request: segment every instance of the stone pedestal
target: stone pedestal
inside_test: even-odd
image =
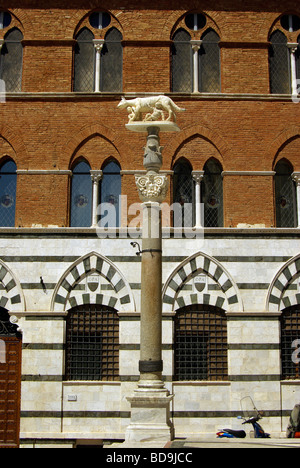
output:
[[[174,439],[174,429],[170,417],[170,404],[173,398],[165,387],[162,381],[142,381],[139,385],[133,396],[127,398],[131,405],[131,422],[126,431],[126,442],[140,442],[144,443],[155,442],[161,442],[165,443]]]

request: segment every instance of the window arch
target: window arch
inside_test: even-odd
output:
[[[71,188],[71,206],[70,227],[90,227],[92,218],[92,181],[90,171],[90,165],[85,161],[83,160],[78,162],[73,169]]]
[[[16,199],[17,181],[17,167],[13,160],[8,160],[4,162],[0,168],[0,227],[14,227],[15,225]]]
[[[100,90],[104,92],[122,92],[122,82],[123,60],[123,48],[121,42],[123,38],[121,33],[115,28],[111,28],[107,33],[105,37],[105,42],[102,50],[101,57],[101,79]]]
[[[103,171],[103,177],[101,183],[100,201],[101,207],[101,215],[105,215],[101,219],[100,223],[101,227],[119,227],[121,223],[120,221],[121,211],[121,169],[119,165],[116,161],[112,160],[104,164]]]
[[[189,162],[185,160],[179,160],[174,166],[173,189],[174,216],[174,227],[189,227],[193,226],[194,216],[193,211],[193,204],[194,194],[192,174],[192,168]],[[180,206],[181,208],[180,212],[179,210]]]
[[[95,52],[93,43],[94,35],[89,29],[85,27],[77,34],[76,39],[75,51],[74,60],[74,91],[81,92],[94,92],[94,60]]]
[[[105,39],[96,39],[93,33],[87,27],[83,27],[79,32],[76,37],[74,64],[74,92],[122,92],[123,51],[122,42],[123,37],[120,31],[113,27],[106,34]]]
[[[213,93],[220,93],[220,78],[221,74],[220,67],[220,50],[219,43],[220,39],[217,33],[211,29],[208,29],[202,37],[202,45],[199,51],[199,88],[202,92]]]
[[[217,307],[200,305],[193,305],[178,310],[175,317],[175,352],[174,379],[180,381],[187,381],[194,380],[203,381],[210,380],[215,381],[228,379],[227,334],[227,321],[225,312]]]
[[[179,29],[175,34],[173,38],[172,53],[172,92],[182,92],[191,93],[193,84],[192,75],[192,58],[191,37],[189,33],[183,29]]]
[[[119,318],[116,310],[107,306],[85,304],[74,308],[70,310],[67,317],[66,330],[66,365],[65,380],[92,381],[114,381],[119,379]]]
[[[5,88],[6,92],[20,92],[22,87],[22,75],[23,53],[23,48],[22,44],[23,36],[22,32],[17,28],[13,28],[5,35],[3,44],[1,47],[0,72],[0,77],[5,83]]]
[[[293,353],[300,347],[299,343],[300,331],[300,305],[296,305],[288,308],[283,311],[280,322],[281,324],[281,354],[282,376],[282,380],[300,379],[300,369],[299,364],[295,363],[293,359]],[[298,340],[297,344],[294,342]]]
[[[285,160],[280,160],[275,167],[275,195],[276,217],[276,227],[294,227],[297,225],[296,220],[297,216],[296,193],[295,185],[292,179],[293,167]]]
[[[218,35],[214,30],[210,28],[206,30],[199,40],[191,40],[191,36],[185,29],[181,28],[173,35],[172,56],[172,92],[182,92],[191,93],[196,92],[219,93],[221,89],[220,52],[219,43],[220,39]]]
[[[201,186],[201,199],[204,206],[204,227],[223,227],[223,187],[222,168],[219,162],[214,159],[210,159],[204,166],[204,175]]]
[[[270,37],[269,59],[270,71],[270,88],[272,94],[291,94],[291,74],[290,53],[286,43],[288,43],[287,38],[283,32],[276,30]]]

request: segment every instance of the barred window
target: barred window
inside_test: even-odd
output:
[[[222,168],[218,161],[211,159],[204,165],[204,175],[201,186],[201,192],[202,190],[201,198],[204,205],[204,227],[223,227],[223,187]]]
[[[106,204],[103,209],[100,210],[103,215],[100,223],[101,227],[120,227],[121,205],[121,179],[120,166],[114,161],[110,161],[104,166],[103,171],[103,178],[101,183],[101,187],[100,204]]]
[[[269,49],[270,82],[270,88],[272,94],[291,94],[291,71],[290,54],[289,50],[287,46],[287,38],[281,31],[277,30],[272,35],[270,39],[271,45]]]
[[[175,374],[174,379],[180,381],[203,380],[216,381],[228,379],[227,334],[227,319],[224,311],[216,307],[200,305],[194,305],[179,310],[176,315],[175,320]]]
[[[297,223],[296,187],[292,179],[293,168],[286,160],[280,160],[275,167],[275,193],[276,215],[276,226],[283,228],[296,227]]]
[[[74,167],[73,172],[71,188],[71,204],[70,227],[90,227],[92,218],[92,181],[90,171],[90,167],[88,163],[84,161],[81,161]]]
[[[5,35],[4,39],[4,43],[1,49],[0,66],[0,77],[5,83],[5,88],[6,92],[20,92],[22,87],[22,76],[23,54],[23,49],[22,42],[23,36],[20,30],[16,28],[14,28]]]
[[[285,380],[300,379],[300,365],[293,358],[293,354],[300,346],[298,345],[300,338],[300,306],[296,305],[287,309],[283,311],[281,318],[281,353],[282,375],[282,379]]]
[[[173,203],[177,205],[174,208],[174,227],[189,227],[193,226],[194,217],[193,208],[194,190],[193,185],[192,172],[192,168],[188,161],[181,160],[176,163],[174,167],[173,188]]]
[[[7,160],[0,168],[0,227],[14,227],[15,225],[16,199],[17,181],[17,165],[11,160]]]
[[[107,306],[93,305],[89,304],[76,307],[69,311],[67,318],[66,347],[66,371],[65,380],[110,381],[114,381],[119,379],[119,320],[117,312],[113,309]]]

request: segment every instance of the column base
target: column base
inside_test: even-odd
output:
[[[139,442],[144,443],[158,442],[159,443],[164,442],[166,443],[174,439],[174,427],[170,418],[170,404],[174,396],[170,394],[161,381],[141,381],[133,396],[127,398],[131,405],[131,422],[126,431],[125,438],[125,443]]]

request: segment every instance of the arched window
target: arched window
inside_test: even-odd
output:
[[[17,169],[16,165],[12,160],[8,160],[1,166],[0,171],[0,227],[14,227],[15,225],[16,199],[17,179]]]
[[[272,94],[291,94],[291,73],[290,54],[289,50],[287,46],[287,38],[281,31],[277,30],[272,34],[270,39],[271,45],[269,49],[270,78],[270,88]]]
[[[180,92],[191,93],[193,87],[192,58],[191,37],[189,33],[183,29],[179,29],[175,34],[173,38],[172,53],[172,92]]]
[[[75,55],[74,62],[74,91],[79,92],[122,92],[123,53],[122,40],[122,34],[115,28],[110,29],[107,33],[104,39],[95,39],[94,34],[86,27],[80,31],[76,37]]]
[[[102,50],[101,59],[101,79],[100,90],[104,92],[122,92],[122,82],[123,60],[122,34],[115,28],[113,28],[105,35],[105,42]]]
[[[14,28],[5,35],[4,42],[1,49],[0,70],[0,77],[5,83],[5,88],[6,92],[20,92],[22,87],[22,75],[23,53],[23,49],[22,42],[23,36],[20,30],[16,28]]]
[[[275,167],[275,192],[276,214],[276,227],[295,227],[297,224],[296,220],[297,218],[296,191],[295,185],[292,179],[293,168],[286,160],[280,160]]]
[[[176,313],[175,322],[175,353],[174,380],[183,381],[187,381],[196,380],[200,381],[211,380],[215,381],[228,379],[227,336],[227,319],[224,311],[216,307],[200,305],[195,305],[183,308]]]
[[[174,168],[173,187],[174,221],[174,227],[189,227],[193,226],[194,216],[193,202],[194,196],[192,173],[192,167],[188,162],[184,160],[180,160],[175,164]]]
[[[103,171],[103,177],[101,183],[101,192],[100,196],[101,212],[102,216],[100,223],[101,227],[120,227],[121,205],[121,178],[120,167],[116,161],[110,161],[104,166]]]
[[[113,381],[119,379],[119,318],[117,312],[108,306],[104,306],[88,304],[76,307],[69,311],[67,318],[66,341],[66,365],[65,380],[92,381]]]
[[[192,40],[190,35],[185,29],[179,29],[175,34],[173,38],[172,53],[172,91],[190,93],[196,92],[219,93],[221,89],[220,54],[219,42],[220,38],[212,29],[208,29],[199,40]]]
[[[204,206],[204,223],[205,227],[223,227],[223,187],[222,168],[218,161],[211,159],[204,165],[204,175],[201,186],[201,199]]]
[[[90,171],[90,167],[88,163],[84,161],[81,161],[74,167],[73,172],[71,188],[71,216],[70,227],[90,227],[92,223],[92,181]]]
[[[282,380],[291,380],[300,379],[300,367],[297,359],[293,359],[294,352],[298,358],[299,352],[296,351],[300,349],[300,306],[296,305],[283,311],[281,318],[281,353],[282,375]]]
[[[79,92],[94,92],[94,78],[95,72],[94,68],[95,56],[95,50],[93,42],[94,34],[87,28],[83,28],[76,36],[75,54],[74,61],[74,91]]]
[[[207,30],[202,38],[202,45],[199,51],[199,89],[201,92],[214,93],[220,93],[221,85],[220,79],[221,75],[220,66],[220,50],[219,43],[220,39],[216,32],[211,29]]]

